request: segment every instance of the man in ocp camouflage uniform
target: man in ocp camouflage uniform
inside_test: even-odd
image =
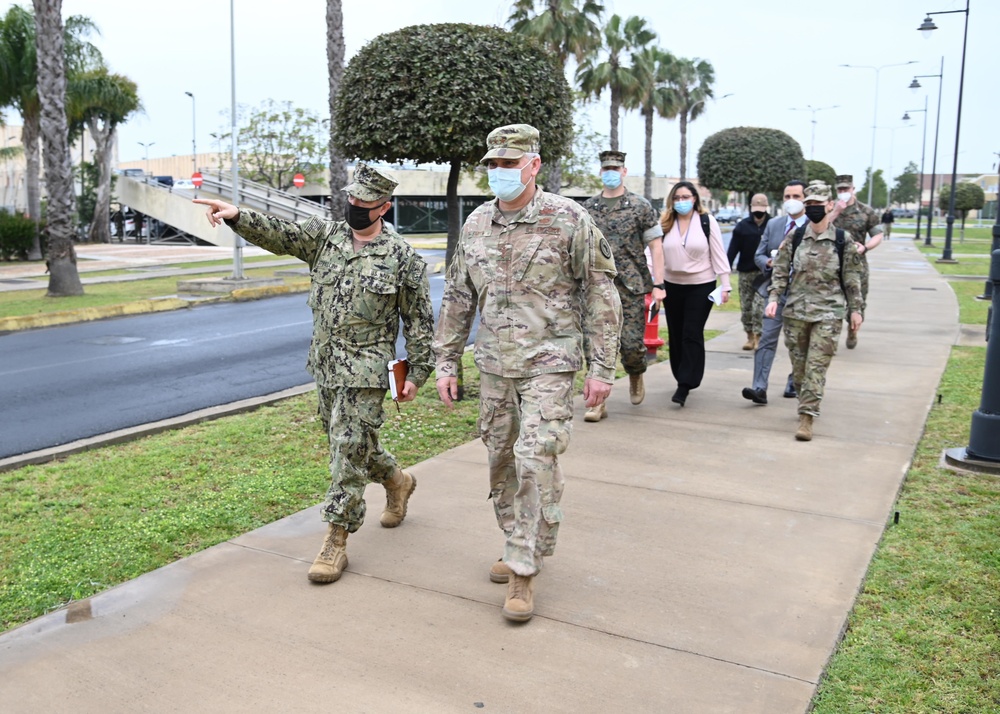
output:
[[[457,398],[457,371],[477,308],[480,315],[473,359],[481,373],[480,432],[489,454],[490,492],[499,526],[507,536],[503,557],[489,569],[491,581],[509,583],[502,616],[514,622],[532,618],[534,577],[542,567],[544,557],[553,554],[562,513],[559,505],[565,482],[557,458],[568,446],[572,427],[574,373],[584,365],[583,332],[588,333],[584,395],[588,408],[601,404],[609,394],[614,377],[622,309],[613,282],[615,271],[611,248],[583,208],[573,201],[536,188],[536,177],[541,165],[539,132],[532,126],[514,123],[491,131],[482,163],[487,165],[490,187],[498,198],[479,207],[466,220],[449,269],[434,343],[438,394],[448,406]]]
[[[645,198],[630,191],[624,186],[626,153],[618,151],[604,151],[599,154],[603,191],[583,203],[594,222],[611,245],[617,274],[614,281],[621,301],[623,317],[620,341],[620,352],[623,366],[630,379],[630,402],[636,406],[644,400],[643,374],[646,370],[646,350],[644,342],[646,319],[645,295],[652,292],[653,302],[665,299],[662,242],[663,232],[656,212]],[[603,403],[585,412],[585,421],[596,422],[607,417],[607,406]],[[648,245],[652,258],[652,277],[644,254]]]
[[[860,258],[862,303],[861,314],[865,314],[869,284],[869,268],[867,254],[881,243],[883,238],[880,216],[875,210],[857,200],[852,175],[837,175],[836,179],[837,201],[832,213],[833,225],[846,231],[854,241]],[[853,349],[857,346],[858,331],[849,326],[846,342],[847,349]]]
[[[380,520],[383,527],[397,527],[406,516],[408,501],[417,484],[414,476],[400,469],[392,455],[380,446],[377,435],[384,420],[383,404],[388,386],[388,362],[394,359],[399,322],[401,318],[410,370],[398,401],[411,401],[430,374],[433,312],[424,260],[383,221],[396,181],[374,168],[359,162],[352,183],[343,189],[349,194],[344,221],[330,221],[314,217],[298,224],[215,200],[194,200],[209,206],[208,217],[213,226],[225,221],[238,235],[273,253],[294,255],[310,265],[311,285],[308,303],[313,310],[314,330],[306,367],[317,382],[320,416],[329,438],[331,484],[321,508],[322,518],[330,525],[323,545],[308,573],[309,581],[324,583],[337,581],[347,566],[346,539],[362,525],[366,511],[364,488],[370,481],[383,484],[388,499]]]

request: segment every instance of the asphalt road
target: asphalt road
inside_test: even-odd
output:
[[[179,311],[76,324],[0,335],[0,459],[163,419],[179,416],[196,410],[269,394],[311,382],[305,366],[312,321],[304,293],[249,302],[209,304]],[[443,275],[431,275],[431,290],[436,316],[443,289]],[[396,354],[405,355],[401,333]],[[436,255],[427,254],[429,263]]]

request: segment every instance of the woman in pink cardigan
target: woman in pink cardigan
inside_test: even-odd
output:
[[[718,222],[702,206],[698,192],[691,182],[681,181],[673,186],[666,200],[661,222],[664,235],[662,244],[665,264],[665,283],[661,286],[666,292],[664,303],[667,324],[670,367],[678,385],[671,400],[683,407],[690,391],[700,386],[704,373],[705,361],[704,328],[713,304],[709,297],[716,288],[718,277],[722,285],[721,303],[727,302],[731,291],[730,266],[722,241]],[[710,230],[706,236],[702,224],[702,214],[707,218]]]

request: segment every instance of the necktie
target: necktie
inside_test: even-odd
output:
[[[795,226],[796,225],[794,221],[789,221],[786,227],[786,229],[784,235],[787,236]]]

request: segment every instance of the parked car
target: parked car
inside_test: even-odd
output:
[[[174,190],[195,190],[196,186],[191,179],[178,179],[173,181],[173,186],[172,186]]]
[[[916,212],[912,209],[899,208],[895,208],[891,210],[893,211],[894,218],[906,218],[911,219],[916,217]]]
[[[742,219],[742,213],[739,209],[726,207],[722,207],[715,215],[716,220],[720,223],[735,223]]]

